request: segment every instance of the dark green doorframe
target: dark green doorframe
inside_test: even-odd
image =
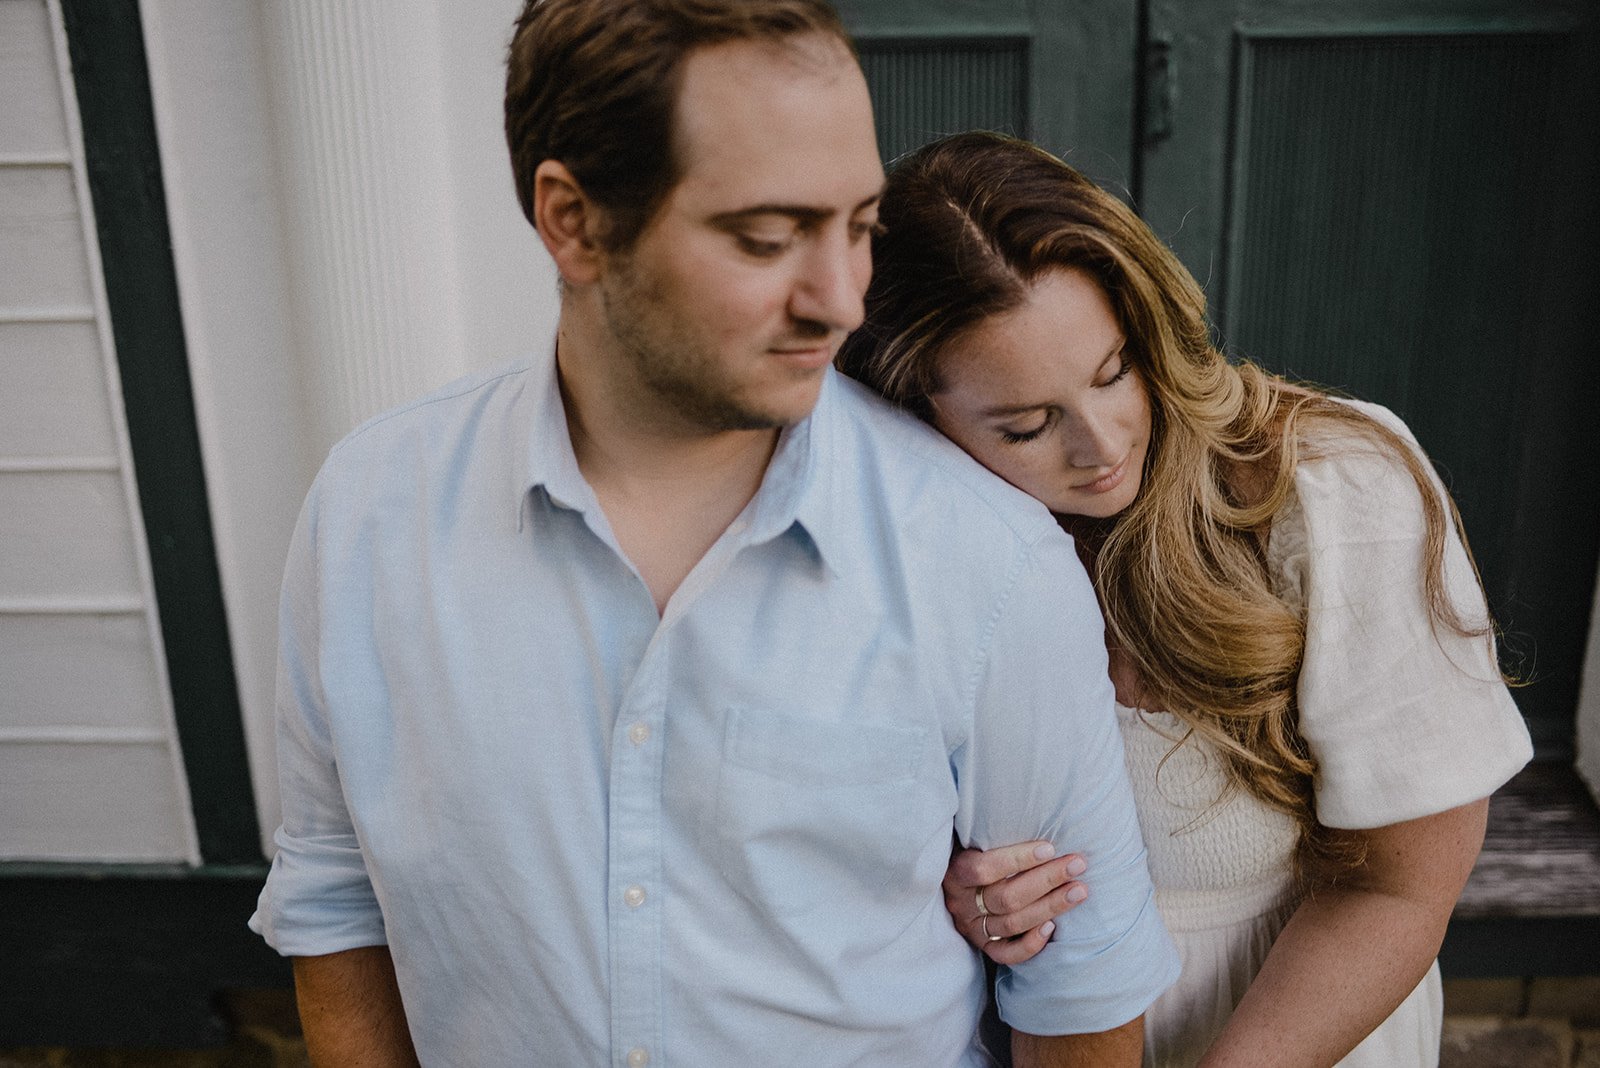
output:
[[[85,145],[86,161],[141,508],[147,538],[172,697],[202,858],[209,864],[260,862],[259,830],[210,518],[163,190],[152,101],[137,0],[61,0]]]

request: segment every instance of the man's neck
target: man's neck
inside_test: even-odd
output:
[[[592,378],[578,360],[564,359],[558,347],[558,373],[571,442],[580,472],[591,486],[625,554],[642,575],[661,613],[675,589],[757,493],[778,440],[779,430],[709,431],[686,426],[669,417],[652,418],[620,402],[617,393]]]

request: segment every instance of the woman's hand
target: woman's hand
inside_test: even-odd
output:
[[[1086,862],[1077,853],[1056,857],[1051,843],[1035,841],[985,851],[972,849],[956,852],[943,881],[946,907],[963,937],[997,963],[1011,965],[1030,959],[1044,947],[1055,929],[1054,919],[1087,897],[1087,889],[1075,879],[1086,871]]]

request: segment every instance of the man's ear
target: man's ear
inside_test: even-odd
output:
[[[534,220],[539,234],[554,261],[563,280],[570,285],[589,285],[598,278],[603,257],[594,236],[604,222],[601,210],[588,198],[571,172],[559,161],[547,158],[536,167],[534,179]]]

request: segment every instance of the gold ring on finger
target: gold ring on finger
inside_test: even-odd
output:
[[[975,898],[977,910],[980,916],[986,916],[990,915],[990,911],[985,903],[983,888],[979,887],[976,891]]]
[[[981,925],[983,933],[987,942],[992,942],[1002,940],[1003,936],[993,935],[989,932],[988,924],[989,914],[984,914],[981,919]]]

